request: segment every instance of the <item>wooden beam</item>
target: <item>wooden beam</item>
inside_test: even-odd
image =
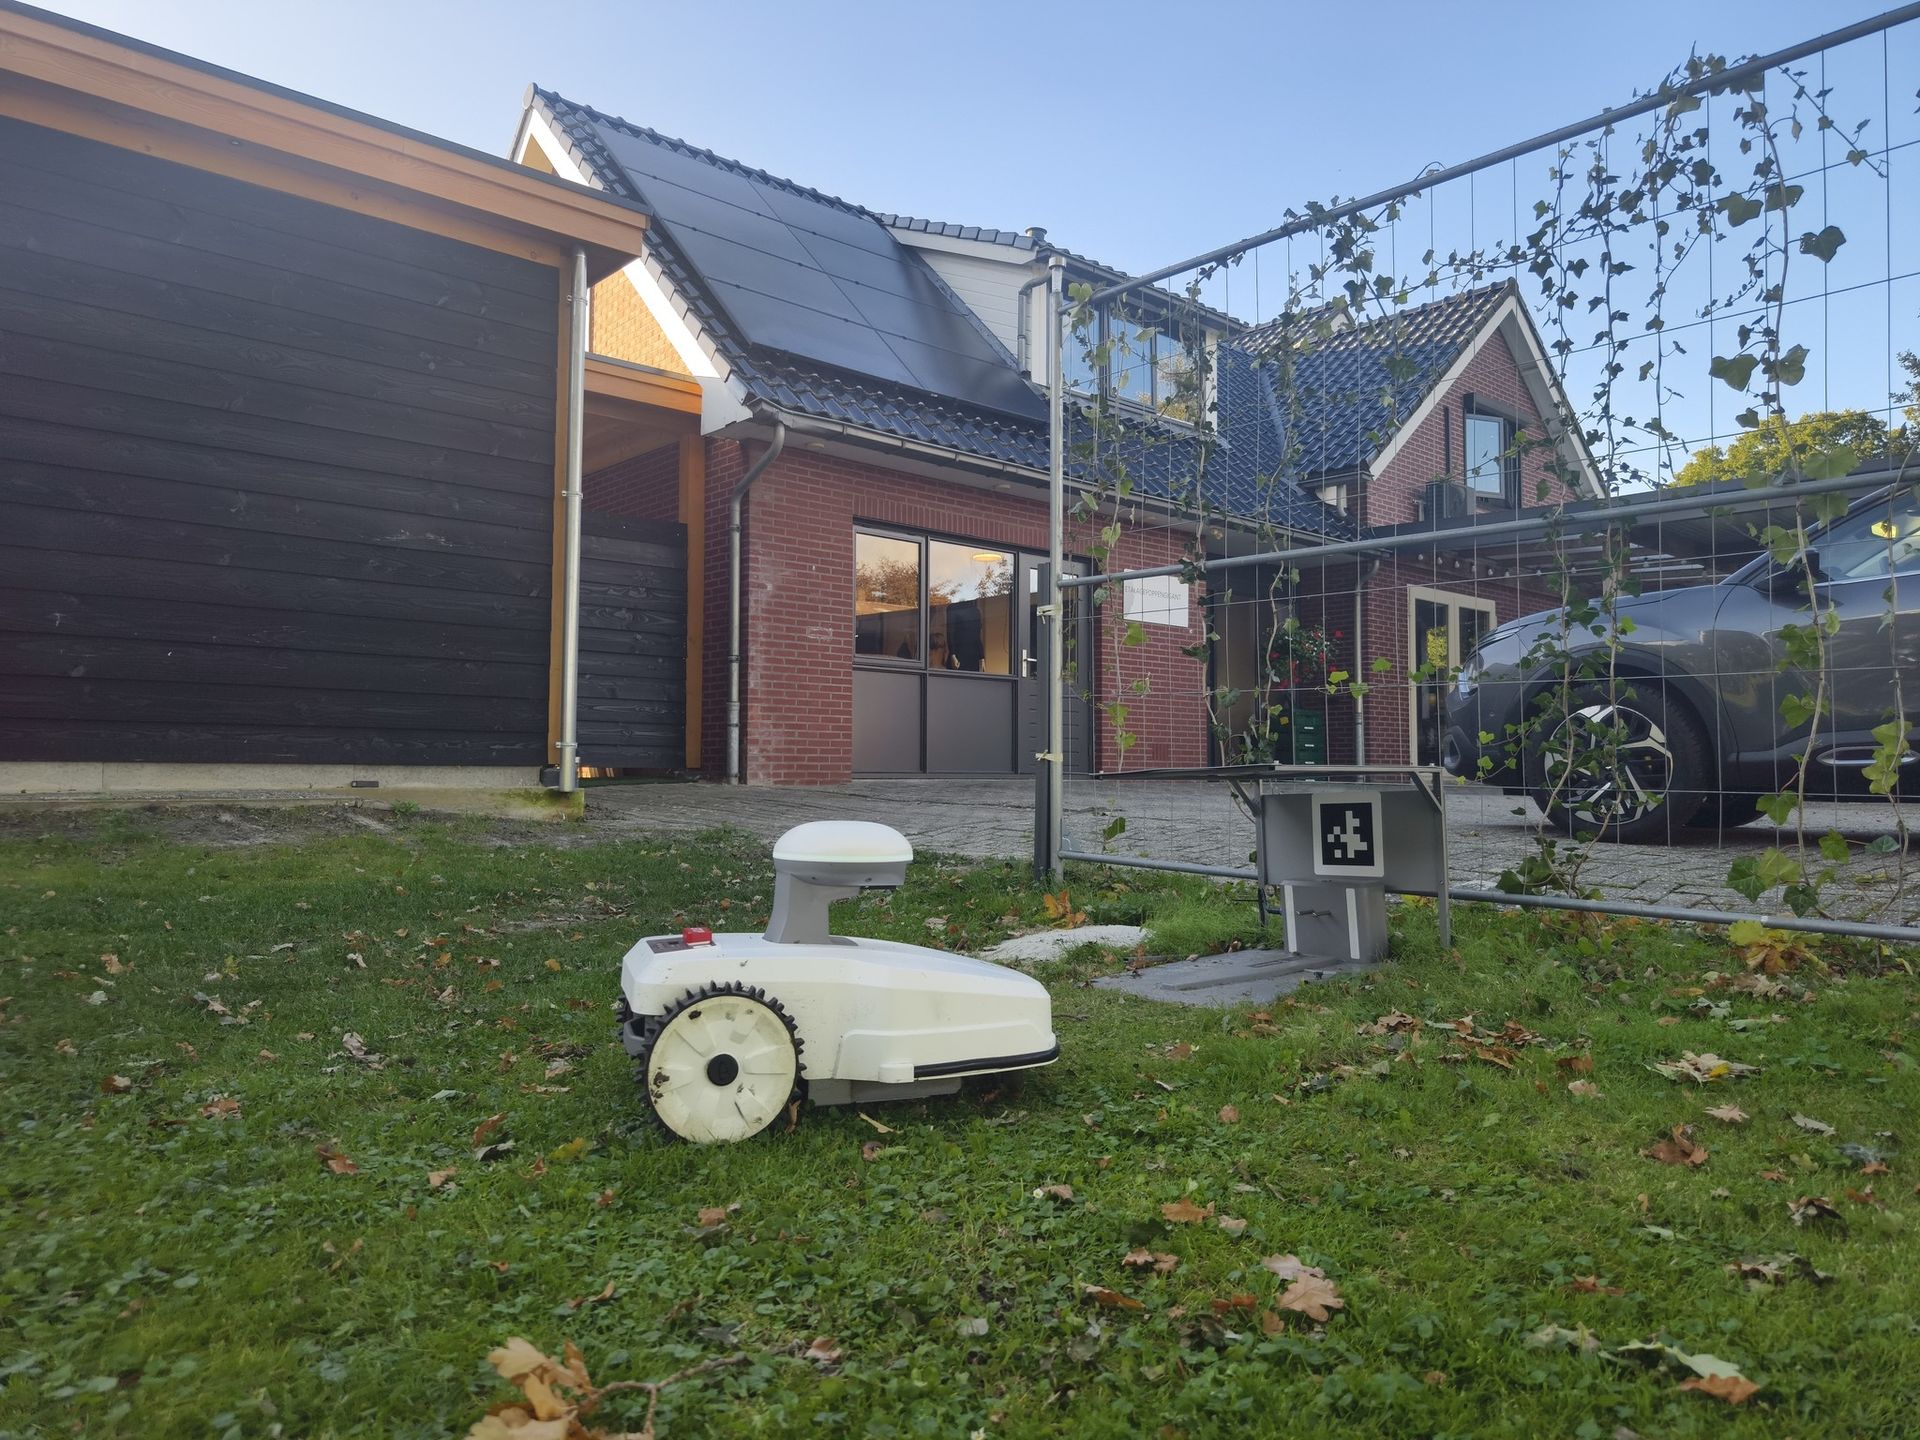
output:
[[[701,414],[702,392],[699,382],[687,376],[589,354],[586,361],[586,388],[589,396],[697,417]]]
[[[689,772],[701,769],[705,592],[705,526],[706,492],[705,438],[697,432],[681,437],[679,459],[679,519],[685,528],[687,604],[686,615],[685,728],[685,763]]]
[[[406,221],[441,233],[456,218],[547,247],[583,243],[597,250],[598,270],[640,253],[647,218],[641,211],[579,186],[289,92],[106,35],[9,9],[0,9],[0,70],[65,95],[65,105],[47,105],[40,115],[10,110],[18,118],[106,138],[75,123],[75,110],[101,109],[123,127],[132,116],[198,133],[212,143],[187,163],[305,195],[318,175],[377,193],[385,203],[407,198],[418,218]]]

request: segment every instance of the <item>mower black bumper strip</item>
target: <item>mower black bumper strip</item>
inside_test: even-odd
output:
[[[915,1066],[914,1075],[916,1080],[982,1072],[1003,1071],[1041,1066],[1059,1059],[1060,1049],[1057,1043],[1048,1050],[1015,1056],[984,1058],[973,1060],[940,1062]]]

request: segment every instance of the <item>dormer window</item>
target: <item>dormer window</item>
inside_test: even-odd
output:
[[[1196,423],[1201,412],[1201,383],[1198,368],[1170,321],[1160,320],[1168,331],[1158,329],[1154,320],[1101,310],[1095,335],[1070,334],[1067,338],[1064,371],[1069,388],[1087,396],[1097,393],[1104,382],[1111,398],[1127,406],[1143,409],[1186,423]],[[1106,358],[1103,375],[1087,352],[1104,345]]]
[[[1465,467],[1466,488],[1476,497],[1497,506],[1513,506],[1519,493],[1519,459],[1516,446],[1516,426],[1512,419],[1469,403],[1464,416]]]

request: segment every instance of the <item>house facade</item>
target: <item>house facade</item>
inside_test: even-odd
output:
[[[1036,613],[1046,541],[1045,276],[1050,256],[1095,287],[1122,277],[1032,231],[979,229],[868,210],[532,87],[513,158],[646,207],[653,217],[642,255],[594,288],[593,349],[630,365],[690,372],[702,386],[700,499],[686,492],[675,451],[635,453],[586,477],[589,508],[688,525],[689,595],[700,594],[689,674],[688,766],[761,784],[837,784],[862,775],[1003,775],[1027,772],[1043,742]],[[1362,324],[1320,316],[1255,327],[1160,292],[1136,293],[1067,356],[1067,381],[1079,404],[1122,417],[1140,442],[1117,441],[1132,487],[1126,505],[1074,516],[1065,542],[1071,569],[1084,571],[1101,527],[1120,521],[1109,570],[1364,536],[1370,529],[1546,503],[1596,483],[1517,289],[1507,284],[1455,295]],[[1325,761],[1429,759],[1420,728],[1432,687],[1420,671],[1442,636],[1455,661],[1482,628],[1552,602],[1537,573],[1403,552],[1279,576],[1242,570],[1203,586],[1141,580],[1077,602],[1068,761],[1077,771],[1179,767],[1291,748],[1273,720],[1313,709]],[[1308,629],[1329,651],[1316,673],[1290,688],[1274,653],[1276,637]],[[1181,475],[1198,410],[1212,415],[1220,441],[1196,482]],[[1102,484],[1098,457],[1071,468],[1076,497]],[[1364,697],[1325,684],[1334,669],[1370,679]]]

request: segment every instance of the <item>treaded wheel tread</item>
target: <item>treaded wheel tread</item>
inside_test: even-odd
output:
[[[806,1087],[805,1076],[804,1041],[787,1009],[762,987],[735,982],[710,982],[692,990],[668,1006],[661,1015],[649,1018],[641,1032],[641,1050],[636,1062],[636,1079],[642,1091],[646,1112],[663,1133],[675,1141],[692,1144],[668,1126],[652,1103],[648,1081],[649,1066],[654,1044],[670,1022],[693,1006],[721,997],[741,997],[759,1002],[779,1018],[793,1043],[796,1063],[794,1087],[782,1107],[787,1108],[804,1097]]]

